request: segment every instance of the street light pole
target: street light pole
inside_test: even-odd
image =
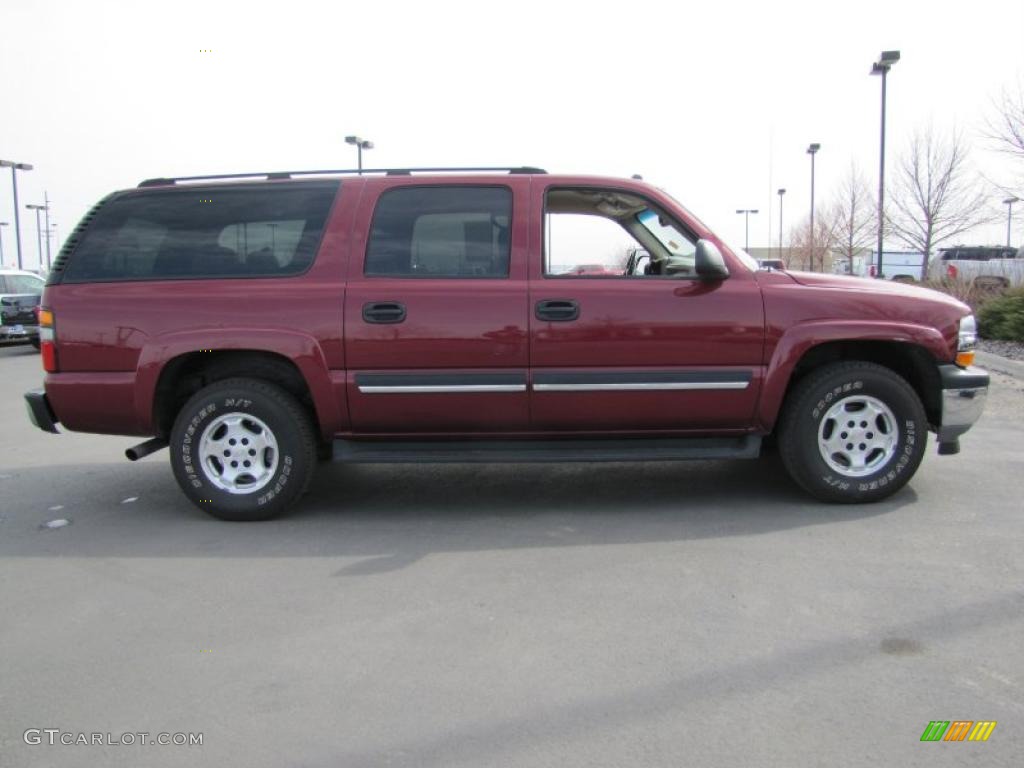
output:
[[[786,192],[786,188],[781,188],[777,191],[779,198],[779,259],[782,260],[783,248],[783,197]]]
[[[1020,201],[1020,198],[1014,197],[1010,197],[1002,202],[1008,207],[1007,232],[1007,247],[1011,247],[1011,236],[1012,214],[1012,210],[1013,204]]]
[[[884,278],[883,255],[883,241],[885,221],[884,212],[884,187],[886,120],[886,98],[887,76],[889,70],[900,58],[900,51],[883,51],[876,62],[872,66],[870,74],[881,76],[880,157],[878,211],[878,223],[877,246],[878,261],[877,278]]]
[[[364,149],[369,150],[374,148],[374,144],[370,141],[354,135],[345,136],[346,143],[354,145],[357,147],[358,157],[358,171],[361,176],[362,173],[362,153]]]
[[[749,214],[756,214],[760,211],[756,209],[737,209],[736,214],[743,214],[745,217],[745,228],[746,232],[745,237],[745,250],[749,252]]]
[[[37,248],[39,268],[42,268],[43,262],[42,231],[42,226],[40,218],[40,212],[45,210],[45,206],[33,204],[26,204],[25,208],[35,211],[37,224]]]
[[[44,207],[45,211],[44,215],[46,228],[45,229],[46,255],[46,266],[48,272],[51,265],[50,229],[49,208],[48,192],[44,191]]]
[[[34,168],[31,164],[18,162],[14,161],[0,160],[0,167],[11,167],[12,178],[14,209],[17,262],[18,269],[22,269],[22,261],[20,231],[20,217],[19,217],[16,175],[17,170],[30,171]]]
[[[810,270],[814,271],[815,233],[814,223],[815,205],[815,156],[821,147],[820,143],[811,143],[806,151],[811,157],[811,191],[810,214]]]

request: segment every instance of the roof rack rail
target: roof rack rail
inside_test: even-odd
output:
[[[502,172],[512,174],[547,174],[544,169],[527,166],[505,167],[424,167],[402,168],[354,169],[310,170],[274,172],[262,172],[208,175],[179,177],[163,177],[146,179],[139,184],[138,188],[161,186],[171,186],[181,183],[221,180],[259,179],[270,180],[291,179],[316,176],[357,175],[383,174],[388,175],[411,175],[421,173],[495,173]]]

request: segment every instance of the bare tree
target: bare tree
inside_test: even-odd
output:
[[[854,257],[859,253],[871,247],[877,234],[877,205],[866,179],[855,163],[851,163],[849,170],[837,191],[828,214],[833,235],[832,249],[835,254],[847,262],[852,273]]]
[[[836,243],[834,224],[836,216],[824,211],[822,215],[815,216],[815,235],[811,237],[809,217],[804,219],[790,230],[789,237],[790,244],[786,258],[787,269],[814,271],[825,271],[826,263],[830,261],[830,254]]]
[[[906,152],[897,163],[894,188],[887,216],[887,225],[894,236],[911,248],[922,253],[922,274],[927,274],[932,249],[943,242],[963,234],[977,226],[993,220],[993,213],[987,204],[987,195],[979,180],[968,168],[968,150],[962,133],[955,130],[947,136],[938,135],[931,126],[913,134]]]
[[[987,137],[992,140],[995,149],[1010,156],[1018,161],[1019,175],[1014,185],[1006,186],[1002,184],[997,185],[1007,192],[1024,193],[1024,81],[1018,79],[1015,89],[1007,88],[1003,90],[999,97],[993,100],[993,112],[986,121]]]

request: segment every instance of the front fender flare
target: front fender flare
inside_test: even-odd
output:
[[[799,324],[786,330],[776,345],[766,370],[758,411],[759,427],[767,432],[772,430],[782,406],[793,372],[801,358],[815,347],[831,342],[846,341],[879,341],[903,343],[925,348],[936,361],[948,357],[948,343],[937,329],[926,326],[892,321],[849,320],[845,321],[823,319]]]

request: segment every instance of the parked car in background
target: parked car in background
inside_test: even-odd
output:
[[[1005,287],[1024,284],[1024,250],[1005,246],[957,246],[939,249],[929,268],[929,277],[934,280],[951,279],[969,282],[980,280]]]
[[[768,269],[780,271],[784,271],[786,268],[784,261],[780,259],[758,259],[758,264],[761,269]]]
[[[885,279],[901,282],[920,282],[923,278],[923,253],[915,251],[883,251],[882,268]],[[869,269],[868,277],[877,277],[878,267],[877,251],[873,251],[871,255],[872,260]]]
[[[45,283],[38,275],[22,270],[0,268],[0,342],[29,342],[38,349],[40,347],[37,310]]]

